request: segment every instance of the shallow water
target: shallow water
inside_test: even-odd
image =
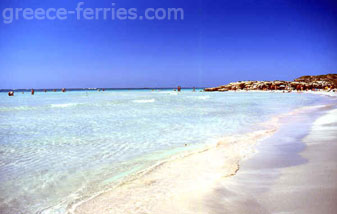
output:
[[[145,168],[164,158],[181,151],[209,143],[213,143],[225,135],[240,134],[260,129],[257,124],[267,120],[272,116],[280,114],[302,106],[314,105],[329,102],[329,98],[309,94],[285,93],[205,93],[188,90],[178,93],[171,90],[152,91],[148,90],[116,90],[101,92],[92,91],[50,92],[37,92],[33,97],[28,93],[16,93],[14,97],[8,97],[6,93],[0,93],[0,213],[64,213],[69,203],[114,185],[122,178]]]

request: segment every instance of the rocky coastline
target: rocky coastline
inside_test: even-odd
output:
[[[232,82],[226,85],[222,85],[217,87],[206,88],[203,90],[209,92],[216,91],[223,92],[228,91],[245,90],[249,91],[250,90],[260,90],[267,91],[272,90],[291,91],[295,90],[299,91],[308,90],[318,90],[337,91],[337,74],[328,74],[326,75],[308,76],[304,76],[297,78],[293,81],[284,81],[280,80],[270,81],[244,81]]]

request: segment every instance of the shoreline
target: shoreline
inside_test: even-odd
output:
[[[72,183],[75,185],[67,187],[71,182],[60,181],[56,186],[55,192],[62,193],[62,188],[71,193],[54,200],[43,204],[38,202],[32,204],[29,208],[37,207],[34,211],[28,213],[73,213],[77,206],[85,201],[96,200],[97,196],[107,193],[111,193],[122,180],[123,184],[124,192],[129,193],[125,188],[129,188],[129,192],[133,197],[126,197],[125,201],[118,204],[126,204],[132,202],[142,202],[142,203],[136,206],[141,209],[149,203],[150,209],[156,209],[150,205],[157,203],[155,199],[154,203],[149,202],[155,197],[160,200],[163,200],[163,204],[170,204],[167,209],[176,208],[176,212],[183,210],[191,211],[187,204],[195,204],[194,200],[199,204],[203,204],[203,200],[210,191],[215,188],[214,177],[218,176],[218,180],[229,178],[242,171],[239,160],[247,159],[256,153],[255,143],[263,137],[270,137],[277,129],[277,121],[276,117],[285,116],[294,110],[293,115],[309,107],[301,108],[301,106],[320,105],[327,104],[334,100],[324,96],[316,96],[308,94],[288,94],[244,93],[244,92],[236,94],[229,92],[228,95],[217,94],[182,93],[181,96],[165,96],[161,93],[174,93],[172,92],[151,92],[151,96],[155,97],[156,101],[151,104],[137,104],[139,106],[149,109],[160,104],[163,100],[158,99],[162,97],[166,98],[170,101],[178,101],[186,98],[187,102],[200,103],[199,108],[203,106],[208,114],[206,122],[210,120],[215,123],[201,123],[207,126],[208,132],[199,131],[200,138],[193,138],[193,141],[181,141],[192,134],[184,131],[178,139],[176,134],[169,142],[176,142],[175,144],[180,146],[166,149],[161,149],[156,152],[145,153],[144,156],[136,156],[136,159],[129,159],[123,162],[121,167],[109,167],[109,165],[98,165],[90,171],[89,170],[75,174],[70,174],[74,180],[82,176],[83,183],[81,180]],[[89,105],[72,107],[68,104],[79,103],[85,98],[80,97],[80,99],[68,100],[64,105],[63,100],[58,102],[51,102],[48,100],[37,107],[34,111],[42,109],[44,114],[51,110],[59,113],[72,112],[78,109],[94,109],[97,107],[92,105],[90,101],[85,103]],[[150,93],[144,93],[136,96],[132,93],[124,104],[134,103],[134,100],[144,100]],[[111,143],[106,144],[98,144],[106,154],[111,154],[116,150],[112,149]],[[21,111],[27,109],[19,109],[20,111],[14,110],[13,113],[25,115],[33,112]],[[201,101],[214,97],[215,108],[209,105],[213,101]],[[199,148],[204,148],[209,145],[211,151],[200,152]],[[154,189],[147,191],[143,194],[144,184]],[[137,192],[132,192],[134,188],[129,186],[134,184],[137,184]],[[137,181],[141,178],[149,178],[150,182]],[[228,116],[229,112],[238,112],[238,115]],[[93,173],[102,175],[95,180]],[[123,207],[120,211],[116,211],[115,213],[125,213]],[[9,206],[0,208],[4,210],[12,208]],[[217,148],[215,148],[219,139],[222,139]],[[177,199],[178,195],[184,195],[182,199]],[[180,203],[176,206],[175,201],[185,201]],[[163,209],[157,208],[156,212],[162,212]],[[77,149],[77,143],[70,148]],[[32,192],[40,193],[33,188],[31,188]],[[171,196],[166,197],[165,189]],[[102,101],[106,101],[109,97],[103,97]],[[201,211],[203,207],[193,208]],[[103,163],[105,158],[97,160]],[[159,176],[152,179],[153,175],[159,175]],[[24,195],[17,191],[18,196]],[[102,107],[105,107],[105,102],[102,102]],[[11,198],[9,196],[7,201],[11,202]],[[199,155],[194,154],[198,149]],[[259,99],[265,101],[260,104]],[[206,135],[211,131],[213,135]],[[67,175],[67,173],[60,173],[60,175]],[[184,188],[189,188],[193,190],[184,190]],[[236,102],[241,99],[245,102]],[[228,151],[216,151],[215,150],[230,150]],[[194,188],[193,186],[200,186],[200,188]],[[141,201],[149,199],[146,203]],[[253,131],[262,130],[260,133]],[[173,188],[166,189],[169,185]],[[204,178],[198,178],[201,174]],[[110,210],[106,213],[114,213]],[[100,112],[98,115],[105,115]],[[185,184],[180,183],[186,180]],[[218,101],[223,99],[223,103]],[[171,104],[173,102],[163,102]],[[22,107],[21,102],[18,107]],[[182,120],[177,118],[177,122]],[[269,119],[274,117],[274,121]],[[128,186],[124,185],[128,181]],[[10,187],[10,183],[5,184]],[[46,183],[50,180],[45,179]],[[132,203],[129,207],[133,208]],[[182,142],[188,142],[184,145]],[[117,196],[118,200],[122,199]],[[34,200],[39,198],[33,197]],[[157,100],[157,96],[161,95]],[[270,130],[269,134],[266,130]],[[186,157],[189,155],[194,157]],[[60,156],[56,159],[60,160]],[[95,213],[94,209],[91,213]],[[252,112],[252,109],[257,111]],[[65,143],[68,141],[61,141]]]
[[[114,189],[105,191],[73,205],[68,209],[68,213],[93,213],[98,212],[103,213],[121,213],[130,212],[134,213],[153,212],[153,213],[165,211],[167,213],[174,213],[184,211],[184,213],[199,213],[207,213],[204,207],[189,207],[189,204],[202,204],[203,199],[219,180],[235,175],[239,170],[241,161],[250,157],[255,153],[255,144],[265,138],[271,137],[279,128],[278,120],[284,117],[303,111],[310,111],[311,107],[305,107],[301,109],[295,109],[294,112],[285,114],[273,119],[266,124],[270,128],[263,131],[249,134],[244,136],[232,136],[227,138],[223,138],[215,147],[203,149],[202,151],[191,152],[189,155],[181,154],[171,160],[170,159],[154,166],[149,172],[128,181]],[[160,206],[154,202],[159,199],[161,201]],[[153,196],[156,195],[156,200],[151,202]],[[183,166],[184,170],[179,171]],[[166,189],[168,185],[171,189]],[[161,177],[164,173],[165,177]],[[137,201],[138,205],[134,205]]]
[[[156,203],[146,204],[144,208],[142,202],[134,207],[134,203],[139,202],[140,198],[129,201],[133,195],[137,195],[143,197],[148,193],[151,195],[157,193],[162,194],[161,200],[170,198],[160,210],[168,210],[172,201],[188,200],[194,197],[187,192],[200,191],[195,189],[193,181],[199,175],[200,167],[202,167],[203,171],[207,170],[209,174],[197,179],[198,187],[211,185],[215,180],[232,176],[239,170],[239,159],[244,158],[250,155],[254,152],[253,148],[248,148],[245,152],[241,151],[243,157],[239,158],[235,157],[224,158],[228,161],[225,165],[220,164],[222,159],[232,151],[238,150],[242,145],[236,144],[230,145],[226,143],[226,140],[232,141],[232,137],[224,139],[215,146],[208,147],[187,153],[177,155],[161,162],[137,174],[126,180],[115,188],[104,192],[92,197],[73,206],[69,209],[69,213],[94,213],[98,211],[101,213],[141,213],[150,211],[148,207]],[[272,134],[268,131],[262,131],[250,135],[251,141],[250,147],[256,142],[255,138],[265,134]],[[122,210],[118,212],[110,210],[121,205],[124,206],[129,203],[130,207],[118,208]],[[174,179],[176,181],[181,181],[181,183],[176,183],[169,189],[165,189],[173,183],[170,182]],[[95,207],[100,201],[104,204],[102,207]],[[179,199],[171,199],[179,192]],[[174,170],[184,167],[184,172]],[[172,210],[173,214],[177,212],[181,209]],[[194,165],[198,165],[198,168],[191,169]],[[160,176],[166,173],[165,178]],[[111,202],[105,203],[105,199]],[[220,168],[226,172],[219,171]],[[187,171],[189,173],[181,175]],[[209,188],[203,188],[204,191]],[[242,137],[246,139],[248,136]],[[212,169],[208,168],[212,165]],[[223,149],[226,148],[226,153]],[[122,194],[124,197],[120,198]]]
[[[275,135],[260,143],[257,147],[259,151],[254,157],[243,163],[239,173],[235,176],[228,179],[217,186],[217,191],[210,195],[208,201],[216,198],[223,203],[212,204],[215,208],[212,213],[223,213],[224,211],[228,213],[286,213],[307,214],[324,213],[331,214],[336,213],[337,207],[335,203],[337,199],[337,186],[336,182],[337,176],[337,157],[337,138],[334,133],[337,131],[337,110],[336,105],[321,109],[324,111],[316,112],[314,115],[294,118],[297,122],[288,127],[283,126]]]

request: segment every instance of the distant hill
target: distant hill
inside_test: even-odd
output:
[[[337,74],[325,74],[327,75],[307,76],[303,76],[298,78],[293,81],[284,81],[280,80],[272,81],[241,81],[229,83],[229,84],[211,88],[205,88],[204,91],[218,91],[241,90],[306,90],[325,89],[329,90],[337,88]]]
[[[303,76],[296,79],[293,81],[300,82],[304,82],[309,83],[313,82],[322,81],[329,82],[335,88],[337,88],[337,74],[326,74],[326,75],[308,76]]]

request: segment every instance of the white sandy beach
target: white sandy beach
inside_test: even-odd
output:
[[[311,128],[312,119],[318,117],[320,111],[326,111],[327,107],[321,106],[305,107],[273,119],[266,124],[266,129],[245,135],[226,137],[220,140],[218,144],[196,152],[182,154],[159,164],[152,168],[127,180],[112,190],[107,191],[78,204],[73,204],[69,209],[70,213],[84,214],[95,213],[108,214],[127,213],[164,213],[168,214],[183,213],[295,213],[320,213],[317,211],[325,211],[322,213],[336,213],[337,209],[335,205],[337,190],[337,163],[336,154],[337,140],[335,134],[337,130],[337,113],[335,109],[317,120]],[[285,147],[285,152],[277,149]],[[257,147],[259,152],[255,155]],[[258,148],[256,142],[260,142]]]
[[[272,129],[253,133],[245,136],[225,138],[216,146],[176,157],[160,164],[140,175],[122,184],[115,189],[102,194],[74,208],[76,213],[164,213],[209,213],[203,202],[205,197],[214,186],[221,180],[234,175],[240,169],[239,161],[254,153],[254,145],[258,139],[271,135],[275,130],[274,126]]]
[[[322,213],[331,214],[336,213],[337,209],[336,203],[337,199],[337,151],[337,109],[329,110],[327,114],[317,119],[312,126],[310,120],[303,118],[295,118],[299,121],[290,127],[284,127],[274,136],[261,143],[258,147],[259,153],[248,161],[242,163],[240,171],[237,175],[226,180],[218,187],[216,197],[224,203],[214,203],[217,213],[286,213],[307,214]],[[307,135],[305,129],[309,129],[311,134]],[[288,137],[284,137],[286,133]]]
[[[289,213],[307,212],[307,207],[299,206],[316,200],[325,207],[315,205],[319,210],[336,211],[331,204],[334,200],[334,170],[335,162],[334,155],[335,148],[320,144],[324,140],[335,142],[332,136],[335,130],[318,129],[320,127],[334,127],[334,123],[313,125],[313,121],[335,108],[336,98],[303,93],[245,92],[235,92],[195,93],[188,90],[171,97],[172,90],[157,92],[143,90],[125,91],[90,92],[76,91],[61,95],[49,93],[32,97],[27,94],[22,94],[14,99],[2,93],[4,105],[0,108],[3,122],[1,128],[2,135],[0,178],[0,214],[25,213],[55,214],[60,213],[84,214],[111,213],[153,214],[162,213],[198,213],[202,214],[233,213]],[[317,139],[309,137],[317,128],[317,137],[324,137],[311,153],[309,145]],[[294,194],[298,198],[316,195],[320,199],[304,198],[297,200],[287,194]],[[336,115],[335,111],[327,117],[333,119]],[[328,156],[330,159],[314,159]],[[317,177],[308,175],[317,173]],[[315,180],[305,180],[309,177]]]
[[[0,0],[1,19],[0,53],[0,214],[337,214],[337,0],[243,0],[193,1],[173,0],[119,1],[97,0],[74,1],[68,0]]]

